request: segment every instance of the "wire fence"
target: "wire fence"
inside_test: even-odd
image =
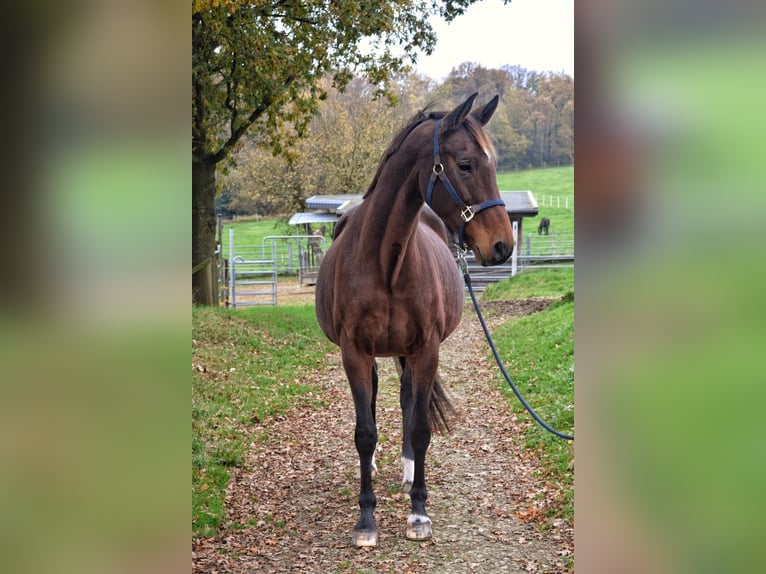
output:
[[[328,239],[322,236],[290,235],[286,236],[270,236],[263,239],[260,245],[236,245],[232,235],[227,246],[220,246],[216,252],[218,259],[218,289],[220,304],[227,306],[243,306],[259,304],[277,305],[277,285],[280,276],[298,277],[301,285],[314,285],[318,268],[330,244]],[[483,267],[470,252],[466,258],[474,287],[480,291],[489,284],[526,271],[572,267],[574,263],[574,234],[560,234],[540,235],[531,233],[524,234],[516,249],[515,262],[511,260],[499,266]]]
[[[574,209],[574,196],[542,195],[535,195],[535,196],[539,207],[559,208],[570,209]]]
[[[518,254],[522,259],[533,260],[537,257],[565,257],[569,256],[574,257],[574,234],[556,234],[552,233],[548,235],[530,234],[524,234],[522,238],[522,243]]]
[[[483,267],[475,258],[472,253],[466,258],[474,289],[478,291],[483,290],[488,284],[500,281],[519,273],[545,269],[553,269],[574,267],[574,234],[553,234],[547,235],[525,234],[516,249],[515,262],[510,260],[501,265],[490,267]]]

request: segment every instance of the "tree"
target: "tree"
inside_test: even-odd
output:
[[[552,131],[548,144],[549,154],[547,160],[551,164],[572,163],[574,156],[574,82],[570,76],[562,74],[551,74],[541,82],[539,87],[540,95],[546,98],[551,108]]]
[[[280,154],[305,133],[308,124],[325,92],[320,83],[325,74],[332,73],[335,86],[342,89],[357,72],[363,74],[375,88],[372,96],[393,95],[389,88],[391,78],[416,60],[419,50],[430,54],[435,44],[435,35],[427,19],[435,13],[449,21],[464,11],[474,0],[446,0],[442,3],[413,0],[368,0],[364,2],[311,0],[192,0],[192,265],[196,272],[192,279],[193,303],[211,305],[216,303],[215,266],[215,220],[216,166],[226,159],[247,132],[255,132],[257,144]]]
[[[482,99],[477,101],[477,105],[492,98],[497,94],[502,98],[511,87],[511,81],[507,74],[497,69],[489,69],[475,63],[465,62],[452,69],[452,70],[438,90],[438,94],[457,103],[464,101],[470,95],[478,92]]]
[[[490,133],[497,152],[497,164],[499,169],[510,169],[524,163],[524,158],[530,143],[521,132],[522,119],[526,116],[527,108],[523,91],[515,84],[512,76],[504,69],[488,69],[478,64],[466,62],[454,68],[437,91],[440,97],[455,103],[461,102],[472,93],[480,92],[480,99],[476,101],[480,104],[497,94],[501,96],[501,102],[494,115]]]
[[[260,148],[251,137],[245,136],[243,146],[231,157],[235,164],[220,179],[223,185],[222,192],[230,195],[226,208],[242,214],[280,215],[300,210],[309,195],[325,193],[364,193],[372,178],[383,153],[394,134],[420,109],[424,107],[429,97],[430,80],[414,73],[396,78],[391,87],[397,98],[397,106],[391,106],[386,99],[374,99],[370,96],[375,88],[360,77],[353,78],[342,92],[332,87],[330,78],[325,79],[322,85],[328,96],[320,102],[318,114],[311,120],[306,134],[296,146],[294,154],[275,156],[267,150]]]
[[[517,126],[516,118],[524,116],[526,108],[524,102],[523,94],[518,90],[509,90],[505,95],[494,116],[490,131],[497,154],[497,170],[502,171],[516,169],[523,164],[526,151],[530,143]]]
[[[530,165],[558,165],[572,163],[574,155],[573,120],[573,108],[574,83],[571,77],[563,74],[548,73],[538,76],[535,91],[531,96],[528,116],[522,126],[522,131],[532,144],[528,150],[527,160]]]

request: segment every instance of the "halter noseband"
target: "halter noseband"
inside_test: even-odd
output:
[[[464,244],[463,237],[466,224],[472,220],[475,214],[487,208],[500,205],[505,206],[503,199],[492,199],[481,203],[476,207],[466,204],[460,197],[446,175],[443,164],[441,162],[438,135],[442,120],[441,118],[436,121],[434,129],[434,165],[428,186],[426,192],[426,203],[432,208],[432,196],[437,178],[441,181],[448,192],[450,196],[460,209],[460,215],[462,222],[458,230],[458,246],[464,250]]]

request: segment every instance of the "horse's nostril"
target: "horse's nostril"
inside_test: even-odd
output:
[[[505,261],[512,254],[513,250],[513,245],[510,246],[503,241],[497,241],[494,245],[494,252],[495,260],[499,262]]]

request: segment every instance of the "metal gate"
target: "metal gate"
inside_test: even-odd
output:
[[[235,255],[234,238],[234,230],[232,226],[229,230],[229,251],[228,270],[229,296],[228,305],[234,308],[259,305],[277,305],[277,266],[275,249],[269,254],[263,251],[259,257],[252,257],[255,254]]]
[[[261,252],[265,253],[270,252],[278,262],[278,268],[280,273],[293,274],[297,272],[300,286],[315,285],[319,265],[327,249],[326,237],[319,235],[280,235],[278,236],[268,236],[262,239]]]

